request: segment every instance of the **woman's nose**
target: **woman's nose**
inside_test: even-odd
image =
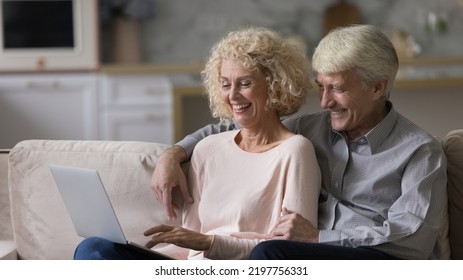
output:
[[[231,86],[230,90],[229,97],[230,100],[234,100],[234,99],[238,98],[239,94],[239,88],[235,86]]]

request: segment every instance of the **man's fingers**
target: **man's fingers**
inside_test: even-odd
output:
[[[171,189],[166,189],[162,194],[162,202],[166,211],[167,217],[169,221],[177,218],[177,216],[173,208],[172,200]]]
[[[288,210],[286,207],[283,207],[282,211],[282,215],[286,215],[294,213],[293,212]]]
[[[193,198],[192,198],[187,185],[185,178],[182,178],[180,181],[179,187],[184,200],[187,203],[193,203]]]
[[[271,233],[272,237],[272,238],[276,236],[280,236],[283,235],[283,229],[282,231],[281,227],[278,226],[274,228]]]
[[[155,169],[152,175],[150,183],[150,186],[155,196],[155,197],[158,201],[162,201],[162,195],[160,186],[158,183],[158,179],[156,179],[156,169]]]

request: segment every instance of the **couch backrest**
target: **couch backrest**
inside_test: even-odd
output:
[[[139,234],[156,223],[179,223],[179,221],[166,222],[163,208],[155,200],[149,188],[150,178],[158,157],[168,146],[153,143],[96,141],[64,141],[28,140],[17,144],[11,153],[9,179],[11,198],[11,212],[19,256],[26,259],[71,259],[76,244],[82,239],[76,235],[48,169],[48,163],[63,164],[99,169],[117,214],[129,239],[142,243],[146,240]],[[448,161],[449,235],[452,259],[463,259],[463,129],[450,132],[442,141],[443,147]],[[2,220],[9,220],[9,205],[6,175],[8,154],[0,152],[0,221],[2,225],[0,232],[1,239],[12,239],[12,229]]]
[[[73,226],[63,202],[49,170],[48,164],[58,164],[98,169],[119,220],[128,239],[143,245],[149,239],[143,236],[143,232],[150,227],[161,223],[168,224],[177,223],[181,221],[167,221],[165,212],[161,204],[157,202],[149,185],[152,173],[159,156],[168,146],[160,144],[139,142],[83,141],[70,141],[28,140],[19,143],[10,151],[9,164],[9,180],[12,223],[19,257],[23,259],[72,259],[75,248],[82,238],[76,235]]]
[[[449,221],[449,238],[451,250],[451,259],[463,259],[463,129],[451,131],[443,140],[442,143],[447,158],[448,188],[448,193],[449,203],[448,207]]]

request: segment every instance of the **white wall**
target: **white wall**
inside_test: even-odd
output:
[[[444,137],[450,130],[457,129],[463,129],[463,88],[433,88],[431,89],[407,90],[397,90],[391,95],[391,99],[397,111],[401,113],[429,132],[433,135],[440,138]]]

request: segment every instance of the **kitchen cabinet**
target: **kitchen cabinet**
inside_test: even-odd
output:
[[[101,77],[101,85],[99,106],[101,139],[108,140],[139,141],[146,141],[169,144],[173,144],[174,140],[174,131],[172,86],[170,80],[167,76],[153,74],[103,74]]]
[[[47,74],[4,74],[0,75],[0,148],[12,148],[17,142],[27,139],[71,139],[94,140],[98,139],[97,112],[97,101],[98,79],[96,75],[91,73],[81,73],[63,74],[59,73]]]

